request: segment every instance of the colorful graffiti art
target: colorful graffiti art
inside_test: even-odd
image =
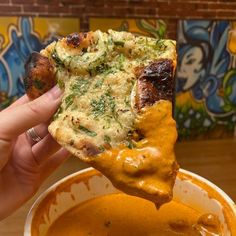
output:
[[[12,103],[16,99],[24,94],[23,78],[24,76],[24,65],[28,57],[32,51],[39,51],[48,44],[59,37],[63,36],[75,31],[79,31],[79,20],[76,18],[42,18],[20,17],[0,17],[0,110],[3,109]]]
[[[160,38],[164,38],[166,34],[167,27],[166,23],[162,20],[152,19],[127,19],[117,18],[119,19],[113,18],[91,18],[89,23],[90,27],[90,30],[94,30],[99,29],[103,31],[108,31],[106,30],[111,29],[121,31],[128,31],[138,35],[142,35],[151,36],[160,39]]]
[[[177,121],[180,139],[194,139],[215,138],[233,136],[236,122],[236,30],[236,23],[227,21],[184,20],[179,22],[178,29],[178,60],[177,73],[176,96],[175,117]]]

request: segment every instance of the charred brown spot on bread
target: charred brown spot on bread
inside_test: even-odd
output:
[[[138,79],[137,82],[137,88],[135,102],[135,107],[139,110],[144,107],[153,105],[157,101],[163,99],[172,101],[173,97],[174,83],[174,71],[173,73],[174,68],[173,61],[169,59],[161,59],[151,63],[147,67],[141,68],[136,68],[136,75]]]
[[[75,48],[79,48],[77,47],[83,48],[87,48],[91,43],[91,38],[89,33],[83,32],[81,33],[73,33],[69,35],[66,37],[66,41],[67,45],[72,47]]]
[[[68,45],[75,47],[79,47],[81,42],[83,41],[84,37],[84,35],[80,33],[81,34],[77,33],[73,33],[71,34],[66,37],[66,41]]]
[[[101,151],[97,146],[90,142],[85,140],[81,140],[74,144],[74,145],[77,149],[82,150],[82,151],[84,154],[84,156],[89,157],[94,156],[100,153]]]
[[[50,89],[56,84],[54,70],[52,65],[47,57],[43,56],[39,53],[35,52],[33,52],[30,56],[28,60],[25,65],[25,73],[24,82],[26,93],[29,97],[29,98],[34,99],[40,96],[44,93],[48,91]]]

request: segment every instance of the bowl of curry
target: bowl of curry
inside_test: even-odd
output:
[[[236,235],[236,210],[235,205],[231,199],[221,190],[216,186],[207,180],[197,175],[185,170],[180,169],[175,183],[172,201],[163,205],[158,210],[153,203],[147,200],[122,193],[114,187],[108,179],[99,172],[92,168],[88,168],[68,176],[59,181],[43,193],[36,201],[32,207],[27,217],[25,225],[24,236],[94,236],[92,235],[101,236],[129,236],[133,235],[138,236],[156,236],[154,235],[165,236],[186,235],[190,236],[201,235],[212,236],[220,235],[225,236]]]

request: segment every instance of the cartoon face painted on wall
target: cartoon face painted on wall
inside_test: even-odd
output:
[[[179,41],[179,61],[177,70],[176,103],[176,110],[175,114],[180,132],[181,134],[181,129],[192,129],[192,134],[196,135],[196,131],[201,129],[203,133],[215,128],[218,124],[225,125],[226,129],[229,128],[233,133],[235,115],[236,95],[236,87],[234,78],[235,74],[233,73],[235,66],[232,62],[235,60],[235,56],[229,53],[227,46],[227,42],[230,26],[230,22],[226,21],[194,21],[190,20],[188,21],[180,21],[178,43]],[[182,117],[190,118],[183,113],[188,113],[189,109],[193,112],[192,117],[187,123]],[[198,114],[200,111],[202,120],[200,121],[195,118],[193,114]],[[191,132],[188,132],[186,136],[191,136]],[[201,126],[205,127],[204,132]],[[208,122],[205,122],[207,118]]]
[[[183,83],[181,90],[186,91],[190,89],[196,84],[198,80],[201,80],[204,76],[206,72],[205,73],[204,62],[204,54],[200,46],[192,46],[192,47],[188,47],[184,49],[185,51],[186,52],[182,53],[179,54],[183,54],[181,59],[179,63],[180,63],[178,73],[178,79],[182,81],[182,85]]]

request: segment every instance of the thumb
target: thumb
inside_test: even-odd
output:
[[[0,113],[0,122],[1,126],[0,131],[0,139],[6,140],[10,140],[16,137],[24,132],[30,128],[40,123],[47,121],[55,112],[61,100],[62,91],[60,90],[58,86],[56,86],[38,98],[30,102],[5,110]]]

